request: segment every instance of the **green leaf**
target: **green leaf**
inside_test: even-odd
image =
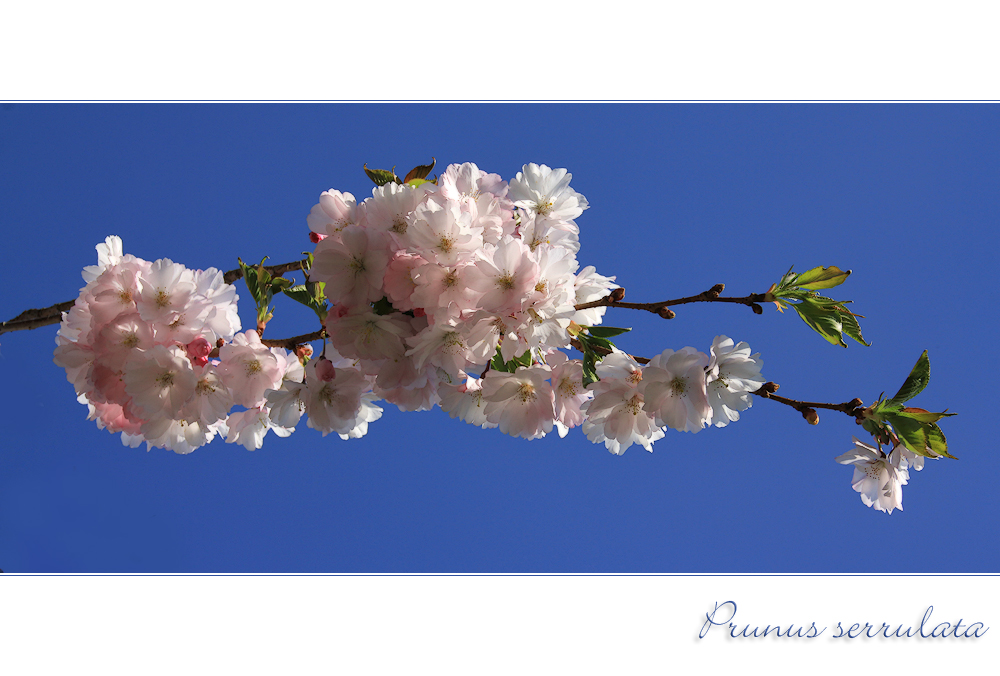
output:
[[[371,170],[367,168],[367,164],[364,165],[364,170],[366,174],[376,185],[381,186],[391,182],[402,183],[398,176],[395,175],[394,170],[381,170],[379,169]]]
[[[527,367],[531,366],[532,360],[530,349],[518,357],[515,357],[512,361],[514,368],[511,372],[513,373],[517,367]]]
[[[957,414],[942,412],[930,412],[924,409],[907,407],[903,408],[898,409],[897,415],[915,420],[922,423],[935,423],[943,417],[950,417]]]
[[[510,372],[508,369],[506,364],[503,359],[499,346],[491,362],[491,368],[498,371],[505,372]]]
[[[932,423],[927,429],[926,433],[928,444],[932,451],[940,455],[953,459],[958,459],[949,453],[947,447],[947,442],[945,436],[941,430],[937,425]]]
[[[273,290],[272,293],[277,292],[279,293],[292,286],[294,283],[293,281],[282,277],[278,277],[271,280],[271,285]]]
[[[790,285],[806,289],[813,290],[832,288],[842,284],[851,273],[851,270],[843,271],[835,266],[828,267],[817,267],[798,275],[790,281]]]
[[[283,290],[285,295],[302,304],[307,306],[315,312],[321,321],[325,319],[327,312],[326,305],[321,288],[317,297],[316,287],[321,287],[323,283],[316,283],[310,282],[303,285],[296,285]]]
[[[928,443],[923,423],[894,414],[888,414],[886,417],[887,421],[891,424],[897,435],[909,450],[919,455],[927,457],[932,457],[934,456],[927,452]]]
[[[581,337],[582,341],[587,343],[592,346],[596,345],[608,350],[613,350],[615,346],[608,339],[593,336]]]
[[[426,179],[426,178],[434,167],[436,163],[436,159],[432,156],[432,162],[428,165],[419,165],[408,172],[402,182],[408,183],[414,179]]]
[[[588,328],[588,333],[592,336],[603,338],[611,338],[623,334],[632,330],[631,328],[624,328],[605,326],[592,326]]]
[[[896,395],[892,397],[890,401],[901,404],[911,399],[921,392],[927,385],[929,381],[930,370],[928,353],[926,349],[918,360]]]
[[[582,384],[585,387],[594,382],[600,381],[596,372],[596,367],[597,357],[587,344],[583,344],[582,375]]]
[[[373,310],[377,315],[388,315],[396,312],[396,310],[386,296],[372,304]]]
[[[791,305],[805,323],[831,343],[835,345],[847,346],[842,336],[842,325],[839,311],[816,303],[811,299],[807,299],[800,303]]]
[[[887,413],[894,413],[899,411],[902,409],[902,405],[897,403],[892,402],[889,400],[881,400],[873,407],[873,413],[877,416],[881,418]]]
[[[304,272],[306,273],[310,270],[313,265],[314,261],[314,256],[313,252],[304,251],[303,254],[307,257],[307,261],[303,269]]]
[[[847,335],[857,342],[866,346],[871,345],[863,339],[860,328],[855,315],[846,311],[840,311],[840,317],[843,333]]]

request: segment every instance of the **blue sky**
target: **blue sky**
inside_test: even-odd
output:
[[[97,261],[93,247],[111,233],[123,237],[125,251],[149,260],[166,257],[192,267],[235,268],[237,258],[283,262],[310,248],[304,218],[323,190],[336,188],[364,198],[372,187],[361,166],[406,170],[435,156],[440,165],[469,161],[509,179],[528,161],[567,168],[592,207],[582,215],[580,263],[617,277],[633,302],[696,294],[722,281],[733,296],[764,291],[788,269],[832,264],[855,272],[836,295],[853,301],[871,348],[830,346],[792,315],[725,305],[682,305],[671,322],[623,310],[608,313],[606,324],[635,327],[618,344],[643,356],[690,345],[706,351],[717,334],[747,341],[764,359],[764,374],[792,398],[837,402],[894,393],[924,348],[931,354],[932,383],[912,404],[960,413],[942,424],[958,461],[934,461],[902,490],[905,511],[886,515],[865,507],[850,486],[851,470],[833,462],[862,430],[845,416],[827,412],[815,428],[787,407],[760,400],[737,424],[692,435],[670,431],[649,454],[636,446],[617,458],[579,434],[527,442],[458,423],[440,411],[402,414],[390,406],[364,439],[344,442],[304,428],[253,453],[218,441],[187,456],[128,448],[90,422],[53,357],[55,326],[0,337],[1,408],[6,431],[0,454],[0,569],[19,572],[996,572],[1000,550],[990,516],[999,508],[993,479],[1000,467],[989,432],[992,393],[993,284],[1000,205],[1000,109],[995,105],[909,104],[627,104],[49,105],[5,104],[0,112],[0,226],[5,235],[3,319],[76,296],[80,269]],[[316,329],[309,310],[283,302],[267,331],[275,338]],[[243,326],[251,327],[249,294],[240,286]]]

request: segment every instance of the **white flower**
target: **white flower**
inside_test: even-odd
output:
[[[592,443],[604,443],[611,454],[622,455],[634,442],[639,444],[652,453],[652,443],[664,437],[664,433],[644,407],[644,399],[638,387],[643,377],[641,367],[629,356],[618,351],[605,357],[597,366],[597,374],[600,380],[587,386],[594,394],[594,398],[583,403],[580,408],[587,416],[582,425],[582,431]]]
[[[542,216],[569,221],[581,215],[588,206],[587,198],[568,187],[572,176],[564,169],[552,169],[547,166],[528,163],[523,168],[509,184],[509,196],[517,206],[531,210]]]
[[[676,351],[669,349],[653,358],[643,370],[641,384],[637,387],[644,397],[646,411],[655,417],[657,424],[683,431],[698,432],[711,420],[712,410],[707,399],[705,368],[708,363],[708,356],[689,346]]]
[[[132,405],[148,418],[164,415],[169,418],[179,418],[181,410],[195,394],[198,378],[183,348],[172,346],[155,345],[148,351],[133,354],[126,360],[123,378],[125,391],[131,398]]]
[[[453,418],[458,418],[467,423],[486,428],[492,428],[498,426],[487,420],[485,412],[486,402],[483,401],[482,381],[477,378],[470,376],[463,380],[459,380],[457,384],[441,382],[438,390],[441,398],[440,407]]]
[[[327,238],[317,245],[314,264],[311,270],[311,278],[326,283],[326,295],[333,301],[352,307],[381,299],[384,294],[382,287],[383,279],[390,257],[384,236],[376,231],[369,231],[357,226],[351,225],[344,228],[340,234],[342,239]]]
[[[739,420],[739,412],[752,406],[752,392],[758,390],[765,382],[760,373],[762,362],[758,354],[751,355],[749,345],[743,341],[735,345],[733,340],[725,336],[717,336],[713,342],[708,370],[707,394],[712,413],[711,423],[718,427],[724,427],[731,421]]]
[[[219,373],[222,382],[232,390],[236,404],[253,409],[264,401],[266,390],[277,389],[281,386],[283,371],[276,358],[269,348],[263,345],[256,331],[250,330],[234,337],[233,343],[223,346],[220,350],[221,363]]]
[[[552,388],[548,381],[552,371],[545,365],[536,365],[529,367],[519,367],[513,374],[492,370],[488,372],[482,382],[483,398],[486,402],[485,413],[488,421],[497,425],[504,434],[531,439],[540,438],[552,430],[554,418],[554,404]]]
[[[880,511],[892,513],[893,509],[902,510],[901,487],[908,482],[908,472],[901,462],[901,455],[898,447],[888,456],[879,449],[853,438],[855,448],[835,459],[838,463],[855,465],[852,486],[859,493],[864,504]]]

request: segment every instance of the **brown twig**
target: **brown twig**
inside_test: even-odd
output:
[[[603,298],[593,301],[576,305],[574,309],[579,310],[600,307],[608,307],[641,310],[651,312],[665,318],[673,318],[674,312],[666,308],[673,306],[698,302],[717,302],[742,304],[752,308],[756,314],[761,314],[763,310],[759,303],[769,300],[767,294],[751,294],[745,297],[720,297],[721,292],[725,289],[724,284],[717,284],[710,289],[694,296],[650,303],[639,303],[621,302],[625,291],[619,287]]]
[[[266,346],[271,347],[282,347],[290,351],[294,351],[297,346],[316,340],[326,339],[325,329],[321,329],[310,333],[292,337],[285,339],[267,339],[261,338],[261,343]]]
[[[0,324],[0,334],[21,330],[29,330],[59,323],[63,312],[69,311],[73,306],[76,300],[72,300],[53,305],[45,308],[26,310],[14,318]],[[308,262],[307,259],[271,266],[263,266],[273,276],[279,276],[287,272],[300,270]],[[223,278],[226,283],[231,284],[243,277],[242,269],[236,269],[225,272]]]
[[[864,406],[862,399],[856,398],[850,401],[838,404],[798,401],[774,394],[779,386],[775,383],[769,381],[751,394],[775,401],[791,407],[800,412],[809,424],[818,424],[819,416],[815,409],[822,409],[838,411],[855,418],[859,419]]]

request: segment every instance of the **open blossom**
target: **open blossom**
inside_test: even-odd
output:
[[[860,495],[862,502],[867,506],[891,514],[894,509],[902,510],[901,487],[907,484],[909,476],[905,465],[900,462],[901,455],[898,447],[887,455],[879,449],[853,438],[855,448],[836,458],[837,463],[854,465],[854,474],[852,480],[852,486]]]
[[[584,388],[582,380],[582,363],[578,360],[569,360],[563,352],[555,351],[547,359],[552,368],[552,375],[551,379],[554,396],[555,424],[561,437],[565,437],[569,430],[582,424],[586,416],[580,407],[593,397],[593,392]]]
[[[522,170],[509,184],[509,196],[517,206],[533,211],[542,216],[567,220],[579,217],[588,206],[587,199],[568,186],[573,175],[562,169],[552,169],[547,166],[530,163],[523,166]]]
[[[233,391],[235,403],[248,408],[256,407],[263,402],[267,389],[278,389],[281,384],[283,373],[276,358],[267,347],[262,344],[256,331],[250,330],[236,336],[231,344],[223,346],[220,350],[221,363],[219,371],[222,382]]]
[[[664,437],[664,432],[644,407],[644,398],[638,387],[643,379],[642,367],[629,356],[616,351],[602,360],[597,366],[597,374],[600,380],[587,386],[594,394],[594,398],[581,404],[581,409],[587,416],[581,429],[592,443],[604,443],[611,453],[621,455],[633,444],[638,443],[651,452],[653,442]]]
[[[762,361],[758,354],[751,355],[749,345],[743,341],[736,345],[730,337],[718,336],[714,340],[711,349],[711,357],[707,370],[707,391],[709,403],[712,409],[711,423],[718,427],[725,427],[729,422],[739,420],[739,413],[752,406],[752,393],[764,385],[764,380],[761,375]]]
[[[458,418],[467,423],[485,428],[495,428],[497,424],[488,422],[485,411],[486,403],[483,399],[482,380],[470,376],[452,383],[442,382],[439,387],[440,407],[453,418]]]
[[[317,245],[311,275],[315,280],[325,282],[327,296],[334,301],[353,308],[383,298],[382,281],[390,258],[384,236],[375,231],[369,231],[351,224],[340,231],[341,239],[327,238]]]
[[[540,438],[551,431],[554,422],[553,393],[548,379],[551,374],[549,367],[537,365],[529,367],[519,367],[513,374],[490,370],[482,381],[483,399],[486,403],[485,412],[488,421],[498,426],[503,433],[528,439]]]
[[[638,388],[645,398],[645,410],[655,417],[657,424],[681,431],[699,432],[711,418],[712,411],[707,398],[705,369],[708,364],[708,356],[690,347],[685,347],[678,351],[668,349],[651,360],[642,372],[642,381]]]

